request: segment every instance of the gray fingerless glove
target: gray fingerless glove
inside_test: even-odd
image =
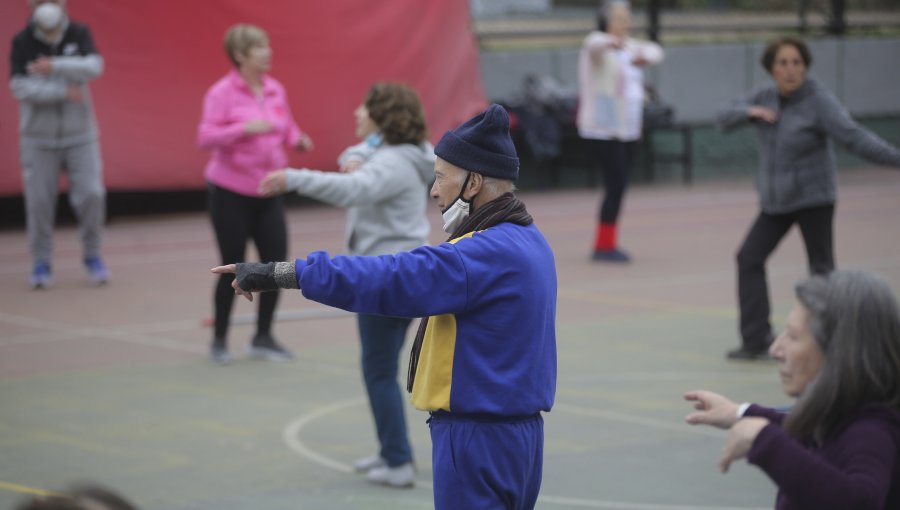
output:
[[[273,291],[281,288],[298,289],[295,267],[292,262],[271,262],[267,263],[236,263],[236,279],[239,287],[246,291]]]

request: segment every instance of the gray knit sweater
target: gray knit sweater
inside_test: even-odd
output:
[[[768,86],[757,90],[720,111],[716,122],[723,131],[731,130],[748,122],[747,109],[751,106],[763,106],[777,113],[779,119],[773,124],[754,120],[758,132],[759,166],[757,184],[762,212],[770,214],[783,214],[810,207],[832,204],[836,202],[836,187],[835,164],[831,139],[835,140],[851,152],[876,164],[900,167],[900,151],[853,120],[835,97],[812,79],[807,79],[803,85],[788,98],[780,98],[775,86]]]

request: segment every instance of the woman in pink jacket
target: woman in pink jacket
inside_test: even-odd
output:
[[[303,151],[312,149],[312,140],[299,129],[292,116],[283,86],[267,74],[271,66],[272,53],[267,34],[259,27],[240,23],[229,29],[225,37],[225,50],[235,67],[209,89],[204,99],[202,119],[198,128],[198,147],[213,150],[204,174],[208,183],[209,210],[223,264],[244,262],[247,240],[252,237],[262,262],[284,260],[287,249],[287,233],[283,200],[280,196],[264,197],[257,193],[260,182],[267,173],[287,166],[286,144]],[[279,294],[268,293],[260,299],[256,333],[251,342],[249,352],[253,356],[275,361],[288,361],[294,356],[277,343],[271,333],[271,325]],[[234,295],[231,283],[234,275],[221,275],[214,291],[215,315],[211,360],[218,364],[227,364],[231,359],[227,349],[226,338]]]

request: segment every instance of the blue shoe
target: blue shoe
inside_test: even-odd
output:
[[[622,263],[626,263],[630,262],[631,258],[626,252],[618,248],[614,248],[607,250],[595,250],[590,258],[594,261],[607,262]]]
[[[52,271],[49,263],[41,261],[35,263],[31,278],[31,286],[33,290],[46,289],[52,286],[53,282]]]
[[[89,257],[84,259],[84,263],[89,274],[91,281],[96,285],[104,285],[109,281],[110,275],[108,270],[99,256]]]

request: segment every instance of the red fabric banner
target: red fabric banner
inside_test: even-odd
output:
[[[91,85],[100,132],[106,185],[110,191],[200,189],[204,186],[203,167],[209,156],[195,147],[196,131],[205,90],[232,67],[222,48],[223,33],[235,22],[258,24],[269,33],[274,54],[271,75],[284,84],[297,122],[314,140],[317,148],[309,154],[291,153],[291,166],[334,170],[338,153],[355,142],[353,112],[374,80],[404,81],[418,91],[423,100],[432,140],[486,106],[479,70],[477,48],[471,31],[467,0],[388,0],[376,2],[369,0],[316,1],[312,0],[153,0],[70,0],[67,7],[73,20],[88,24],[106,64],[105,73]],[[18,105],[8,90],[0,96],[0,195],[20,194],[22,184],[18,153]],[[0,34],[4,35],[8,56],[12,36],[24,27],[29,15],[27,0],[4,0],[0,9]]]

